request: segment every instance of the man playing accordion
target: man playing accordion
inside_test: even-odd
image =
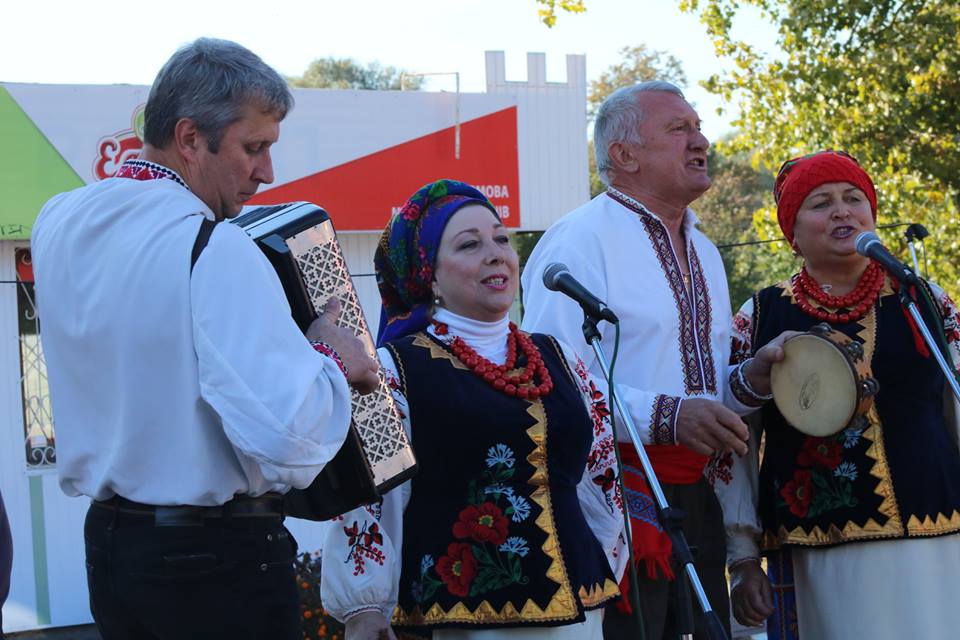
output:
[[[330,306],[303,334],[293,320],[274,269],[246,234],[236,225],[200,223],[234,217],[259,186],[274,181],[270,150],[293,100],[283,78],[248,50],[232,42],[201,38],[178,51],[161,70],[147,99],[143,158],[124,163],[117,176],[52,198],[38,217],[31,239],[51,396],[57,423],[60,485],[67,494],[92,497],[84,528],[91,609],[103,638],[301,638],[300,613],[292,563],[297,545],[283,525],[282,493],[309,485],[342,444],[350,421],[349,383],[369,391],[376,383],[376,365],[350,331],[334,326],[337,305]],[[206,248],[192,267],[191,256],[201,226],[211,230]]]

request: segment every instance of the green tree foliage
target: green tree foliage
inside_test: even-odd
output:
[[[385,67],[376,62],[369,63],[365,66],[351,58],[341,58],[328,57],[316,59],[310,63],[304,73],[300,76],[286,78],[291,87],[314,88],[386,90],[401,90],[401,76],[404,70],[389,66]],[[423,78],[418,76],[409,76],[404,79],[404,89],[418,90],[422,86]]]
[[[604,99],[617,89],[621,87],[651,80],[662,80],[674,83],[682,88],[687,85],[687,78],[678,59],[664,51],[651,51],[643,44],[632,47],[623,47],[619,52],[622,59],[619,63],[612,65],[598,77],[590,82],[587,97],[588,117],[592,120]]]
[[[682,9],[700,14],[719,56],[729,63],[728,70],[707,80],[705,87],[740,108],[734,124],[742,132],[722,147],[726,153],[750,152],[752,165],[773,171],[786,159],[824,148],[845,149],[859,159],[874,179],[879,193],[880,223],[921,222],[932,232],[927,242],[930,257],[930,276],[957,295],[960,260],[960,93],[960,5],[953,0],[679,0]],[[739,12],[748,5],[759,10],[777,32],[778,53],[761,53],[754,45],[733,35],[732,26]],[[779,237],[773,205],[769,202],[755,212],[755,224],[761,238]],[[903,250],[906,244],[898,232],[881,233],[892,248]]]
[[[564,11],[571,13],[584,13],[586,9],[584,0],[535,0],[539,6],[538,14],[542,22],[548,27],[553,27],[556,23],[556,9],[559,8]]]
[[[529,232],[518,232],[511,235],[511,241],[520,258],[519,262],[520,272],[522,274],[529,257],[537,243],[543,235],[543,231],[533,231]],[[518,317],[522,317],[522,303],[520,306]],[[518,291],[518,298],[522,298],[522,291]]]

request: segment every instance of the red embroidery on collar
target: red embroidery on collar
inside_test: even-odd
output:
[[[115,177],[146,181],[146,180],[167,179],[174,181],[189,190],[188,186],[176,172],[164,166],[148,161],[136,159],[132,159],[124,162],[116,173]]]
[[[663,223],[636,200],[610,187],[607,194],[610,198],[637,214],[649,238],[674,298],[679,320],[679,345],[686,395],[697,395],[705,392],[716,393],[717,385],[711,339],[712,319],[712,307],[705,275],[692,241],[688,243],[688,262],[693,283],[692,292],[688,293],[667,231]]]

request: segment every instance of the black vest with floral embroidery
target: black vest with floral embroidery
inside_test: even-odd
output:
[[[760,476],[759,498],[765,549],[787,545],[821,546],[863,540],[943,535],[960,531],[960,451],[950,435],[944,415],[944,378],[932,356],[924,356],[916,348],[914,334],[896,295],[887,283],[872,311],[859,321],[831,326],[861,343],[880,388],[866,422],[825,438],[810,437],[788,425],[772,401],[761,411],[766,441]],[[802,312],[795,302],[787,282],[763,290],[754,296],[753,348],[754,352],[785,330],[806,331],[819,322]]]
[[[583,516],[577,494],[591,445],[593,424],[570,372],[554,341],[546,336],[532,335],[556,387],[539,401],[522,400],[498,392],[458,361],[444,344],[423,332],[389,343],[410,409],[413,447],[420,467],[412,482],[412,497],[405,511],[399,601],[393,623],[402,628],[557,626],[584,620],[584,610],[596,607],[618,594],[606,557]]]

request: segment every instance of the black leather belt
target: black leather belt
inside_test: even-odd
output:
[[[155,526],[203,526],[205,519],[221,518],[280,517],[284,514],[282,510],[283,500],[281,495],[274,493],[268,493],[258,497],[238,496],[221,506],[208,507],[187,505],[167,506],[150,505],[137,502],[118,496],[102,501],[93,501],[93,505],[110,510],[118,514],[152,518]]]

